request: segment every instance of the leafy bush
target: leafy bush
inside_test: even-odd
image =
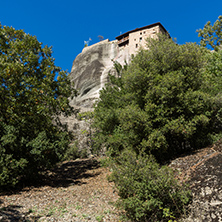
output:
[[[87,149],[84,149],[80,150],[78,146],[78,141],[75,141],[75,143],[70,145],[69,146],[64,155],[63,160],[74,160],[78,158],[87,158],[88,154],[87,153]]]
[[[2,27],[0,24],[0,156],[0,186],[11,185],[15,185],[22,178],[26,177],[26,179],[35,178],[39,171],[51,166],[60,160],[68,146],[71,137],[65,126],[62,125],[59,119],[59,115],[71,115],[74,110],[70,107],[68,98],[73,95],[70,83],[66,73],[54,65],[54,59],[52,56],[52,49],[46,46],[43,47],[41,43],[33,36],[27,34],[20,30],[8,27]]]
[[[68,149],[66,151],[63,158],[65,160],[74,160],[80,157],[79,152],[78,146],[76,141],[74,144],[70,144]]]
[[[154,158],[145,154],[137,156],[135,152],[125,151],[114,160],[111,161],[112,171],[113,169],[110,179],[114,181],[119,192],[120,198],[117,205],[122,208],[126,212],[126,216],[133,221],[139,221],[143,222],[148,221],[166,221],[180,217],[185,211],[185,205],[187,205],[190,199],[190,193],[186,187],[179,184],[177,180],[174,178],[173,173],[168,167],[164,166],[160,167],[157,163]]]
[[[206,55],[211,53],[209,51],[195,44],[189,43],[182,45],[175,44],[172,39],[168,39],[162,35],[157,39],[149,39],[148,44],[149,50],[141,50],[134,58],[128,67],[122,71],[120,77],[116,78],[112,76],[110,84],[100,92],[100,99],[96,105],[94,113],[95,117],[94,121],[97,132],[95,138],[98,148],[104,143],[114,155],[120,151],[130,147],[138,153],[143,150],[147,153],[151,153],[160,161],[168,159],[185,152],[202,147],[212,142],[212,134],[217,133],[221,128],[220,110],[222,105],[218,98],[218,94],[208,89],[215,86],[210,84],[209,77],[205,69],[208,61]]]

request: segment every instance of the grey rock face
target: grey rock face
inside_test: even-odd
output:
[[[192,200],[189,206],[188,214],[180,221],[187,222],[222,222],[222,141],[218,141],[213,147],[208,147],[204,149],[197,151],[192,154],[181,157],[176,159],[171,162],[169,166],[176,169],[180,172],[177,177],[183,181],[187,181],[190,187],[192,194]]]
[[[70,102],[71,105],[82,107],[88,107],[88,108],[92,107],[94,102],[99,98],[99,91],[104,87],[108,80],[108,73],[114,74],[115,70],[113,66],[113,61],[117,61],[121,64],[124,64],[124,61],[129,62],[130,56],[127,49],[123,50],[119,50],[118,46],[117,41],[109,41],[108,39],[88,47],[84,48],[82,52],[76,58],[73,63],[72,69],[69,77],[74,84],[74,88],[78,90],[79,95]]]
[[[69,131],[73,133],[74,139],[71,145],[73,145],[76,141],[78,145],[77,146],[79,151],[86,151],[87,155],[90,156],[91,154],[91,142],[92,138],[91,133],[92,133],[91,124],[91,120],[89,119],[84,118],[84,119],[77,118],[78,113],[77,115],[70,116],[66,117],[64,116],[60,116],[60,120],[62,123],[67,125]],[[80,114],[82,112],[89,112],[93,110],[92,108],[86,108],[82,107],[79,110]]]
[[[73,64],[72,70],[70,74],[70,78],[74,85],[75,89],[77,89],[79,94],[78,97],[71,101],[71,105],[74,105],[84,107],[92,107],[93,103],[99,96],[99,92],[105,85],[107,81],[108,73],[113,71],[113,64],[112,60],[117,56],[118,52],[118,47],[116,41],[110,42],[108,40],[83,49],[83,52],[78,55],[74,61]]]
[[[204,221],[208,222],[213,221],[217,222],[222,221],[222,153],[216,153],[214,155],[199,166],[197,168],[193,176],[190,181],[192,191],[193,195],[193,201],[191,207],[191,212],[189,216],[186,221]]]
[[[78,96],[71,100],[70,101],[70,105],[79,110],[79,112],[88,112],[93,111],[93,105],[95,101],[99,98],[99,91],[104,87],[108,80],[108,74],[110,73],[115,75],[115,70],[113,65],[113,61],[117,61],[122,64],[126,61],[128,62],[130,57],[127,49],[120,51],[116,40],[114,41],[109,41],[108,39],[88,47],[84,48],[82,52],[76,58],[73,63],[72,69],[69,77],[71,81],[74,85],[74,88],[78,90]],[[73,132],[76,141],[78,141],[78,146],[79,150],[86,150],[90,155],[91,147],[90,148],[91,140],[91,129],[89,120],[80,120],[73,116],[69,117],[65,117],[61,116],[60,118],[63,123],[67,124],[69,130]]]

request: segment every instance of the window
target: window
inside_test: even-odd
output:
[[[140,37],[139,41],[141,42],[142,41],[142,37]]]
[[[136,39],[133,40],[136,41]]]
[[[138,48],[138,44],[137,43],[135,47]]]
[[[142,32],[140,32],[140,35],[142,35]]]
[[[146,32],[147,31],[144,31],[144,35]]]

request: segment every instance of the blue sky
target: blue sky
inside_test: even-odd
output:
[[[0,0],[0,22],[2,25],[11,26],[17,29],[23,29],[25,32],[36,36],[39,41],[46,45],[53,47],[53,55],[56,65],[61,67],[64,70],[70,71],[74,59],[82,50],[84,46],[84,42],[91,38],[90,45],[99,41],[98,35],[102,35],[106,39],[114,40],[116,36],[133,29],[141,27],[157,22],[161,22],[164,27],[169,31],[171,37],[176,38],[178,43],[181,44],[188,42],[199,42],[200,40],[197,35],[196,30],[204,27],[207,21],[215,22],[220,14],[222,15],[222,0],[213,0],[209,1],[203,0],[179,0],[172,0],[168,1],[164,0],[155,1],[147,0],[142,0],[138,1],[134,0],[119,0],[107,1],[97,0],[91,1],[87,0],[83,1],[79,0],[29,0]]]

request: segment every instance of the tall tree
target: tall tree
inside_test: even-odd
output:
[[[218,112],[221,107],[216,95],[205,89],[207,78],[203,71],[206,61],[204,56],[207,50],[195,44],[176,45],[171,39],[161,36],[157,39],[151,39],[148,43],[149,50],[141,50],[135,57],[125,72],[124,70],[119,79],[111,78],[112,82],[101,92],[99,101],[95,108],[95,124],[98,130],[95,140],[106,145],[113,155],[123,149],[132,149],[139,153],[142,150],[155,155],[157,159],[162,160],[187,151],[201,147],[207,144],[211,141],[210,135],[218,129],[214,128],[215,120],[220,121],[217,117]]]
[[[215,23],[212,26],[210,21],[207,22],[203,29],[201,29],[197,30],[199,38],[200,36],[201,38],[200,44],[205,47],[208,46],[209,46],[215,50],[218,51],[221,45],[222,41],[222,16],[219,16]]]
[[[17,183],[21,177],[26,176],[27,178],[37,174],[39,170],[43,169],[52,165],[60,159],[69,142],[70,136],[66,129],[60,122],[58,116],[62,114],[65,115],[71,115],[74,110],[70,107],[68,98],[76,93],[72,89],[66,72],[55,66],[51,47],[45,46],[43,47],[42,43],[38,42],[37,38],[26,33],[22,30],[16,30],[12,27],[0,26],[0,185],[13,184]]]

